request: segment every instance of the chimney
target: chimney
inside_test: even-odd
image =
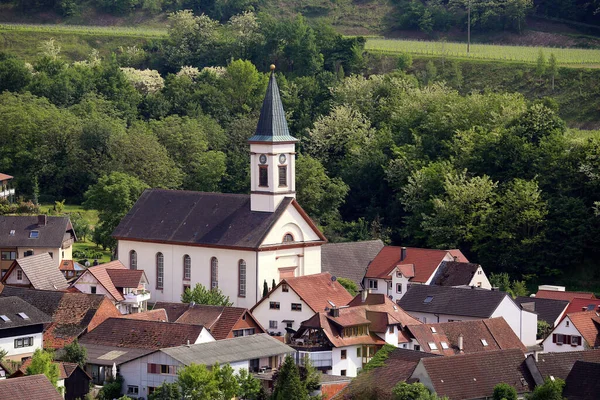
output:
[[[454,262],[457,262],[458,260],[458,256],[454,255],[453,258]]]
[[[330,309],[330,316],[335,318],[338,317],[339,317],[339,308],[335,307],[334,307]]]
[[[407,251],[406,247],[402,247],[401,250],[401,254],[400,261],[404,261],[406,257],[406,253]]]
[[[458,348],[460,353],[464,353],[463,341],[464,339],[462,333],[458,336]]]
[[[371,291],[371,290],[366,288],[361,291],[361,298],[362,302],[364,302],[368,299],[367,298]]]
[[[534,356],[536,363],[539,361],[539,351],[535,350],[533,356],[534,354]]]
[[[47,216],[45,215],[38,215],[38,226],[46,226],[47,222]]]
[[[587,311],[587,307],[583,306],[582,309],[582,311]]]
[[[186,346],[189,347],[190,347],[190,341],[188,338]]]

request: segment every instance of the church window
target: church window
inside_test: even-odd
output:
[[[135,250],[131,250],[129,255],[130,269],[132,270],[136,270],[137,268],[137,254]]]
[[[279,175],[279,185],[280,187],[284,187],[287,186],[287,166],[280,166],[278,167]]]
[[[240,260],[238,264],[239,276],[239,283],[238,296],[241,297],[245,297],[246,295],[246,263],[244,260]]]
[[[191,278],[191,258],[190,256],[186,254],[183,259],[183,269],[184,267],[183,276],[184,280],[190,280]]]
[[[156,285],[156,289],[162,290],[164,286],[164,258],[163,254],[159,252],[159,253],[156,254],[156,270],[157,274]]]
[[[268,166],[264,165],[260,165],[259,168],[259,186],[264,187],[268,187]]]
[[[218,286],[218,261],[216,257],[212,257],[211,260],[211,289],[217,288]]]
[[[287,243],[294,242],[294,238],[292,234],[288,233],[286,234],[285,234],[283,239],[283,243]]]

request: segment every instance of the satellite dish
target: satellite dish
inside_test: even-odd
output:
[[[332,283],[333,282],[337,281],[337,277],[336,276],[332,276],[331,279]]]

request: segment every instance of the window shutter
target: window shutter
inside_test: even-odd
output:
[[[571,337],[570,335],[566,335],[565,338],[565,344],[571,344]]]
[[[557,342],[557,334],[553,334],[552,336],[553,336],[552,338],[552,342],[555,343]]]

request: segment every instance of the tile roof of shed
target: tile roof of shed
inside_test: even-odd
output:
[[[0,319],[0,330],[14,328],[50,323],[52,321],[50,316],[49,316],[32,305],[20,298],[15,296],[11,296],[9,297],[0,297],[0,315],[4,316],[9,320]],[[23,313],[27,318],[21,316],[20,313]]]
[[[118,347],[134,348],[155,349],[182,345],[188,342],[193,343],[196,341],[202,332],[203,326],[164,322],[117,318],[108,318],[92,331],[87,333],[80,338],[80,343],[93,344]]]
[[[539,290],[535,295],[536,298],[542,298],[560,300],[566,300],[570,302],[575,298],[595,299],[594,293],[588,292],[581,292],[563,291],[543,290]]]
[[[112,366],[113,364],[120,365],[124,363],[155,352],[157,349],[133,348],[85,343],[81,343],[82,346],[86,348],[88,358],[86,363],[99,365]]]
[[[63,400],[62,396],[44,374],[40,374],[38,375],[32,375],[9,379],[4,379],[0,380],[0,398],[8,400],[17,399],[40,400]]]
[[[509,349],[486,352],[457,355],[449,357],[424,358],[420,362],[424,367],[438,396],[446,396],[451,400],[475,399],[492,397],[495,386],[500,383],[506,383],[516,388],[518,393],[530,392],[534,386],[532,379],[525,365],[525,357],[523,351],[516,349]]]
[[[585,361],[589,362],[600,363],[600,349],[588,349],[590,350],[565,352],[545,353],[538,354],[538,359],[537,366],[542,377],[546,378],[551,376],[565,380],[576,361]]]
[[[528,303],[534,303],[534,310],[538,315],[538,320],[542,320],[547,322],[552,327],[559,317],[565,313],[569,302],[565,300],[559,300],[534,297],[524,297],[520,296],[513,300],[517,303],[521,305]]]
[[[576,361],[567,377],[565,387],[563,391],[563,396],[568,400],[597,400],[600,394],[600,381],[598,378],[600,375],[600,363],[596,363],[580,361]]]
[[[505,292],[479,289],[460,288],[426,285],[412,285],[406,293],[400,300],[398,304],[408,312],[419,312],[441,314],[445,314],[483,318],[489,318],[507,295]],[[431,301],[425,302],[428,297],[431,297]]]
[[[288,206],[293,203],[293,198],[287,196],[273,213],[266,212],[250,211],[250,196],[243,194],[230,194],[158,189],[147,189],[142,194],[130,211],[121,221],[113,233],[114,238],[125,240],[133,240],[194,245],[222,246],[251,249],[258,248],[273,225]]]
[[[431,283],[432,285],[445,286],[465,286],[469,285],[480,266],[479,264],[471,263],[448,261],[443,261]]]
[[[321,256],[322,272],[328,272],[333,276],[351,279],[360,287],[367,268],[369,264],[376,256],[384,246],[383,242],[378,239],[376,240],[354,242],[332,243],[324,244],[321,248]]]
[[[14,273],[17,266],[21,268],[33,287],[34,289],[49,290],[65,290],[70,286],[64,276],[57,267],[56,262],[47,252],[15,260],[6,274],[2,279],[5,285],[9,276]]]
[[[25,247],[34,248],[38,247],[53,248],[60,248],[65,238],[65,233],[69,233],[69,236],[75,236],[69,217],[51,216],[47,216],[46,225],[38,225],[38,216],[0,216],[0,247]],[[38,238],[34,239],[29,237],[32,230],[40,232]],[[9,234],[14,230],[14,235]]]

